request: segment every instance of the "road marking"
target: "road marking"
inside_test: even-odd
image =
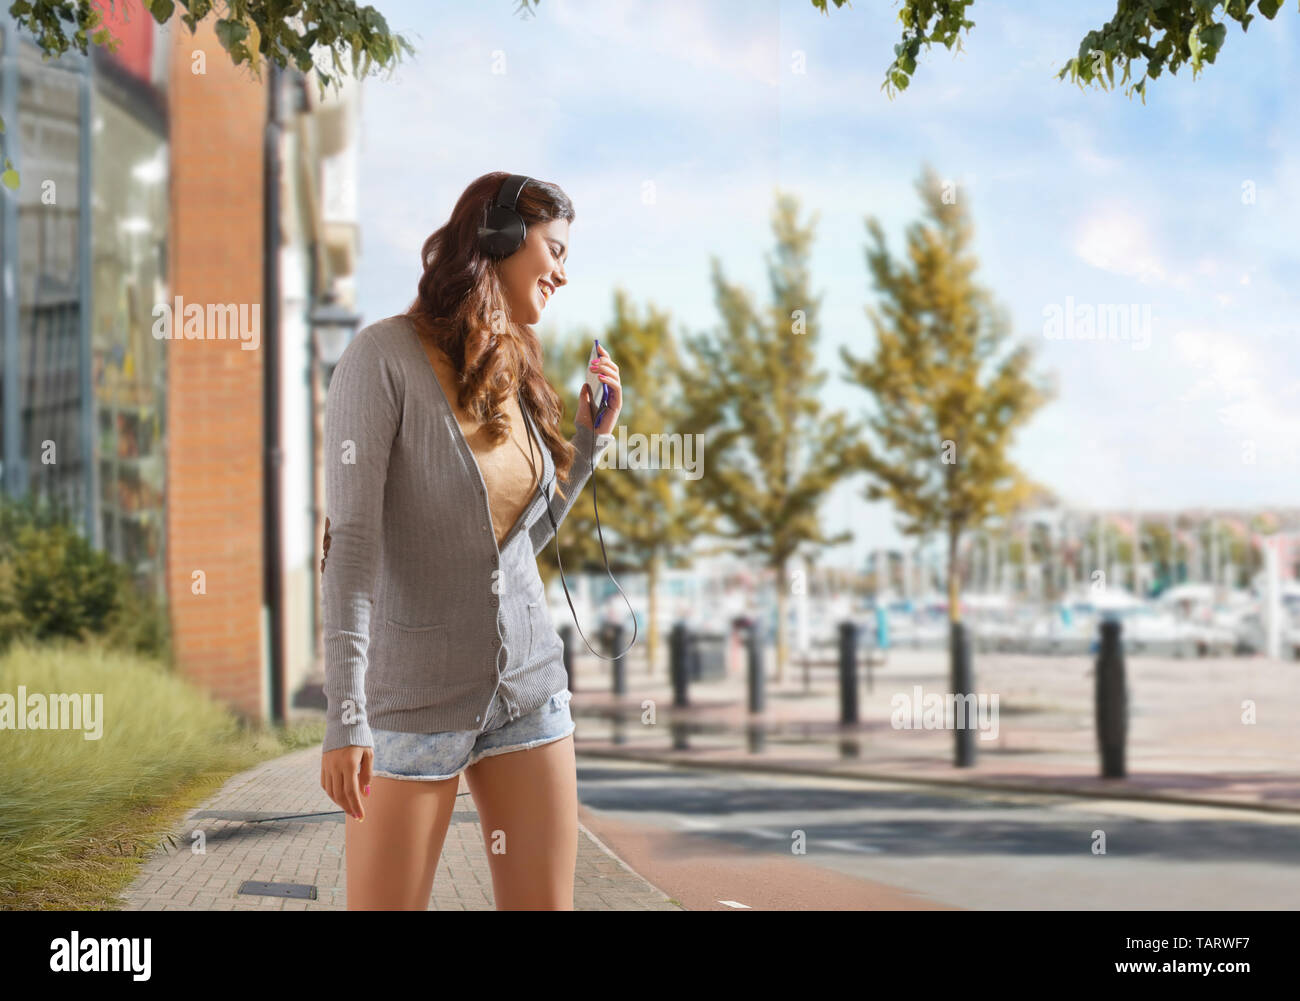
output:
[[[753,909],[746,905],[735,901],[727,900],[720,900],[719,903],[734,908]]]
[[[813,843],[817,845],[823,845],[841,849],[842,850],[863,853],[878,853],[883,850],[877,847],[844,840],[820,840]]]

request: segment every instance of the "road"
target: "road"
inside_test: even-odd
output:
[[[669,766],[578,754],[578,786],[582,822],[636,871],[689,909],[830,909],[1237,910],[1295,908],[1300,902],[1300,815],[1123,800],[1106,800]],[[1105,854],[1093,853],[1104,837]],[[802,840],[804,855],[791,850]]]

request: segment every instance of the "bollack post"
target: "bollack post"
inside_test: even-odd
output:
[[[964,697],[973,694],[973,676],[968,632],[963,622],[951,623],[950,651],[952,675],[951,680],[951,689],[958,701],[960,723],[955,730],[955,766],[960,767],[972,767],[975,762],[975,730],[978,722],[972,700]]]
[[[626,663],[626,654],[614,658],[612,663],[613,671],[613,694],[621,696],[627,693]],[[623,625],[616,623],[611,623],[606,626],[607,648],[607,655],[611,656],[622,649],[623,645],[622,641]]]
[[[840,699],[840,724],[845,725],[856,725],[859,721],[858,710],[857,665],[858,628],[856,622],[846,619],[839,625],[839,677]]]
[[[747,638],[748,648],[748,669],[749,713],[761,713],[765,709],[765,698],[760,627],[760,620],[756,618],[751,621]]]
[[[688,648],[689,640],[686,623],[676,622],[672,628],[670,638],[670,673],[674,696],[673,706],[680,708],[688,707]]]
[[[1121,638],[1122,623],[1114,619],[1106,619],[1100,623],[1100,640],[1095,670],[1096,726],[1101,762],[1101,778],[1122,778],[1126,775],[1125,760],[1125,747],[1127,731],[1127,700],[1124,653]]]
[[[571,693],[577,693],[576,680],[573,664],[572,639],[573,627],[566,623],[557,630],[563,644],[563,662],[568,681],[567,686]]]

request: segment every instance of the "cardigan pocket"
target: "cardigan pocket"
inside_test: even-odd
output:
[[[533,663],[542,651],[545,645],[549,644],[553,631],[545,609],[540,600],[530,600],[527,604],[530,629],[529,637],[528,658],[529,663]]]
[[[531,661],[536,651],[536,640],[538,633],[538,628],[536,624],[536,609],[538,605],[538,601],[529,601],[527,605],[529,629],[528,656],[528,661]]]
[[[442,670],[446,660],[448,641],[448,627],[444,624],[414,625],[386,619],[383,632],[384,654],[383,677],[375,679],[390,686],[410,688],[430,686],[438,672]]]

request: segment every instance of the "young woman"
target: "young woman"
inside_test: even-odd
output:
[[[576,772],[563,645],[551,622],[536,561],[610,442],[622,403],[618,367],[602,348],[593,370],[610,390],[610,403],[595,426],[587,385],[578,396],[573,439],[561,437],[562,401],[543,375],[541,345],[532,327],[564,284],[573,206],[559,187],[516,175],[492,172],[467,187],[448,221],[424,244],[418,295],[406,312],[364,327],[344,351],[331,377],[325,419],[326,511],[322,588],[327,714],[320,785],[345,812],[348,909],[426,909],[462,771],[477,807],[498,909],[572,909],[577,843]]]

